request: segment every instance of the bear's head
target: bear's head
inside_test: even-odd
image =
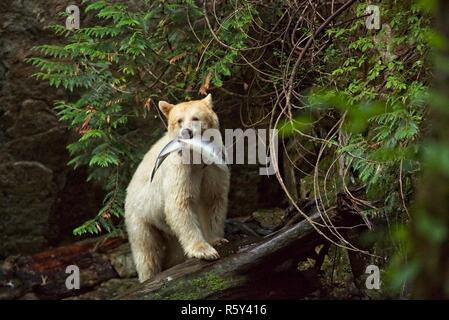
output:
[[[185,102],[177,104],[172,104],[165,101],[159,101],[159,108],[168,120],[168,133],[171,138],[180,137],[187,138],[191,138],[196,135],[198,135],[208,129],[218,129],[219,125],[218,118],[216,114],[213,110],[212,96],[209,93],[204,99]]]

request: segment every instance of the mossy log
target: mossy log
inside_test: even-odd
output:
[[[136,286],[126,293],[119,295],[117,299],[142,299],[146,300],[159,299],[258,299],[301,298],[319,288],[318,270],[312,268],[305,271],[298,270],[298,262],[310,258],[319,259],[316,250],[317,246],[330,243],[323,236],[318,233],[308,221],[304,220],[292,226],[287,226],[260,242],[231,248],[225,246],[219,249],[222,258],[217,261],[210,262],[191,259],[161,273],[154,278]],[[332,223],[337,227],[351,227],[358,228],[360,224],[360,216],[356,214],[346,214],[333,210],[330,216]],[[323,223],[321,217],[317,213],[310,218],[314,221]],[[320,230],[330,237],[330,232],[324,228]]]

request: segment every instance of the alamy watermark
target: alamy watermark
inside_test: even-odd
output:
[[[75,290],[80,289],[80,270],[78,266],[76,265],[70,265],[66,267],[65,272],[65,273],[70,275],[66,277],[65,285],[68,290]]]
[[[368,265],[366,268],[365,273],[368,274],[367,279],[366,277],[365,284],[366,288],[372,290],[372,289],[379,290],[380,288],[381,283],[380,278],[380,271],[378,266],[374,265]]]
[[[66,7],[66,12],[68,15],[66,19],[66,29],[71,30],[75,30],[80,29],[80,11],[78,6],[74,5],[70,5]]]
[[[379,6],[375,5],[368,5],[365,11],[365,14],[368,15],[365,21],[365,25],[367,29],[372,30],[378,30],[381,28],[380,19],[380,10]]]
[[[277,166],[278,152],[278,131],[275,129],[224,129],[224,141],[219,129],[207,129],[203,131],[194,128],[201,127],[200,122],[192,124],[194,135],[189,138],[209,142],[207,148],[203,148],[198,152],[191,153],[188,148],[182,150],[182,160],[184,164],[252,164],[260,166],[259,171],[259,175],[273,175]]]

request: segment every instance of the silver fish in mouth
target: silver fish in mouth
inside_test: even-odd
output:
[[[210,141],[204,140],[200,138],[192,138],[188,139],[182,138],[175,138],[165,145],[161,150],[156,160],[151,176],[150,182],[152,181],[156,172],[168,155],[174,152],[179,152],[189,150],[201,155],[202,159],[205,165],[215,165],[219,168],[225,170],[228,168],[227,164],[226,153],[223,146],[221,147],[217,145]]]

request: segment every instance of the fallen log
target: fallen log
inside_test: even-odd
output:
[[[62,246],[31,255],[25,255],[11,256],[0,264],[0,299],[19,299],[26,295],[31,296],[36,299],[58,299],[78,295],[91,289],[105,281],[123,276],[133,276],[133,274],[126,274],[124,264],[132,262],[126,238],[117,237],[90,239],[75,243]],[[66,286],[66,280],[68,276],[65,269],[71,265],[75,266],[79,269],[80,277],[80,289],[71,289]],[[133,270],[134,266],[132,265],[127,268]]]
[[[170,269],[164,271],[152,279],[140,284],[120,296],[116,299],[142,299],[146,300],[161,299],[260,299],[301,298],[319,288],[317,270],[313,268],[300,272],[297,267],[299,261],[312,257],[318,259],[315,250],[317,246],[330,243],[325,238],[317,232],[309,222],[304,220],[292,226],[287,226],[273,235],[258,243],[247,246],[240,246],[235,250],[226,252],[226,247],[218,250],[223,258],[217,261],[209,262],[191,259]],[[347,228],[360,226],[360,216],[356,214],[346,214],[335,211],[330,215],[333,226]],[[320,215],[316,214],[310,217],[313,221],[322,222]],[[329,237],[333,237],[325,227],[320,230]]]

